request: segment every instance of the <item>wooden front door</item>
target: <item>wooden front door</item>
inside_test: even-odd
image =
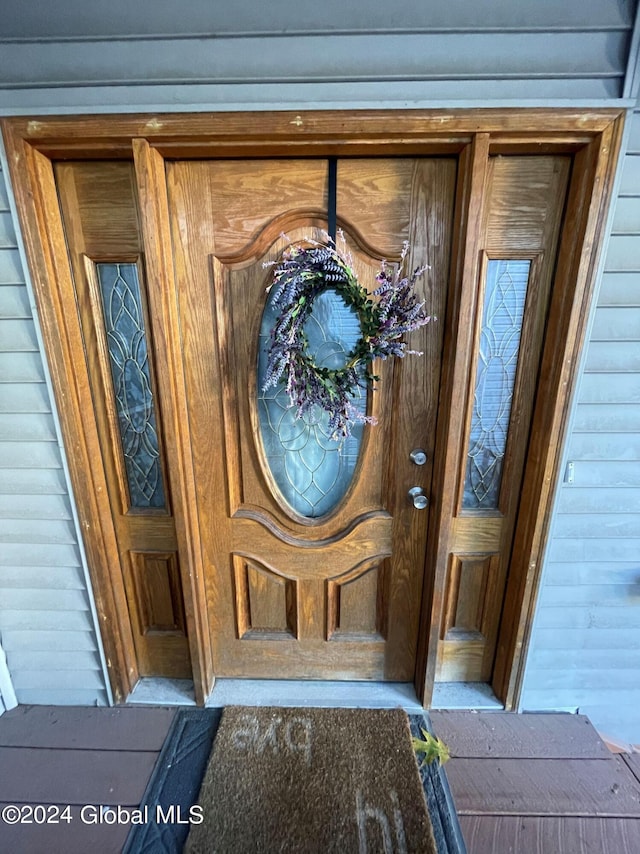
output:
[[[141,675],[193,676],[197,701],[203,703],[217,676],[414,680],[421,699],[429,703],[434,680],[488,680],[509,707],[516,701],[558,464],[567,400],[580,349],[622,123],[616,112],[491,111],[220,114],[7,119],[2,124],[42,325],[115,697],[125,699]],[[361,403],[379,422],[339,449],[309,423],[298,433],[261,390],[261,344],[270,329],[269,267],[290,242],[318,236],[327,221],[327,159],[338,151],[337,215],[361,282],[371,289],[381,259],[397,264],[403,241],[411,243],[410,265],[430,264],[418,287],[435,322],[413,334],[408,344],[425,355],[373,366],[380,379]],[[319,345],[348,350],[355,323],[335,301],[316,316]],[[413,486],[423,490],[429,506],[417,509],[408,495]]]
[[[375,367],[381,378],[360,403],[379,423],[359,430],[344,444],[329,440],[320,423],[295,422],[283,388],[273,401],[262,395],[260,371],[273,314],[268,305],[269,266],[293,240],[323,239],[327,201],[327,160],[318,159],[174,161],[166,164],[165,178],[179,320],[172,333],[180,342],[197,497],[195,506],[207,589],[207,616],[217,675],[409,680],[414,676],[430,508],[415,508],[408,491],[419,486],[428,500],[454,492],[451,515],[436,520],[445,585],[436,681],[490,681],[517,514],[569,168],[569,157],[493,157],[486,160],[475,273],[464,282],[449,282],[457,166],[455,158],[344,159],[338,163],[338,220],[361,282],[372,290],[382,258],[396,264],[404,239],[411,243],[408,266],[431,265],[418,284],[428,311],[438,319],[411,337],[410,346],[425,353]],[[134,170],[128,163],[70,163],[55,167],[72,265],[140,674],[188,677],[191,673],[179,572],[186,559],[179,551],[172,510],[170,464],[164,449],[164,416],[155,374],[169,375],[166,349],[153,343],[162,337],[154,291],[146,281]],[[439,399],[445,412],[451,401],[439,393],[445,325],[452,331],[464,313],[468,320],[448,343],[458,351],[466,347],[467,388],[450,413],[462,429],[445,440],[458,461],[437,483],[432,481]],[[324,347],[351,347],[356,340],[338,341],[345,319],[334,304],[315,319]],[[453,286],[460,308],[447,316],[447,300]],[[412,460],[414,450],[425,455],[422,466]]]
[[[326,226],[327,160],[178,161],[167,164],[167,185],[190,424],[215,671],[219,676],[412,680],[414,675],[429,509],[416,509],[408,493],[415,485],[430,493],[443,331],[441,320],[411,335],[410,345],[425,354],[376,366],[380,378],[365,404],[379,424],[366,427],[342,445],[328,439],[322,423],[294,422],[276,400],[264,401],[259,378],[260,347],[270,324],[263,319],[271,270],[265,264],[278,259],[290,241],[322,237],[318,229]],[[448,280],[456,173],[454,158],[341,159],[338,164],[338,217],[361,282],[372,291],[381,259],[397,263],[404,239],[411,243],[409,265],[431,264],[419,285],[429,313],[444,318]],[[336,344],[335,304],[319,323],[330,345]],[[409,456],[414,449],[425,449],[426,463],[418,466]]]

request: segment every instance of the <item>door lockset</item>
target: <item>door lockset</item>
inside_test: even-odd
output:
[[[409,489],[408,494],[415,508],[420,510],[425,509],[428,505],[428,499],[422,488],[423,487],[415,486]]]

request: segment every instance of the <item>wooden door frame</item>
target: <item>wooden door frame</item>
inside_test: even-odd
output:
[[[159,295],[151,307],[166,333],[160,343],[169,368],[159,380],[161,398],[169,400],[173,414],[166,432],[167,454],[173,467],[173,485],[179,546],[188,559],[181,572],[197,702],[203,703],[215,679],[207,617],[204,570],[201,560],[185,388],[178,341],[170,332],[178,327],[163,158],[458,155],[459,168],[449,302],[433,481],[444,485],[433,497],[426,568],[439,567],[435,573],[425,572],[415,684],[419,696],[427,708],[431,703],[445,582],[444,562],[439,550],[456,493],[456,453],[463,434],[468,365],[486,163],[489,154],[573,154],[574,160],[542,365],[539,397],[546,403],[535,408],[531,443],[494,670],[494,690],[509,709],[517,705],[559,461],[567,417],[567,407],[585,331],[621,139],[624,113],[618,110],[482,109],[460,110],[282,112],[10,118],[2,120],[9,165],[56,398],[114,697],[123,702],[137,682],[138,673],[95,420],[52,164],[59,159],[128,159],[135,162],[148,278]]]

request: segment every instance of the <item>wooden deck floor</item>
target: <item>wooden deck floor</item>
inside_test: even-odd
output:
[[[638,854],[640,850],[640,754],[614,754],[609,751],[587,718],[579,715],[549,714],[516,715],[501,713],[439,712],[430,712],[435,732],[450,746],[452,758],[445,767],[469,854],[622,854]]]
[[[14,805],[21,810],[23,822],[10,824],[0,818],[0,851],[15,854],[116,854],[121,851],[131,825],[115,815],[116,823],[99,822],[98,805],[132,808],[139,806],[174,715],[175,709],[142,707],[104,708],[35,707],[20,706],[0,716],[0,813],[9,806],[5,818],[12,821],[15,813],[10,807]],[[57,811],[67,804],[71,807],[65,815]],[[25,805],[39,806],[32,814]]]
[[[515,715],[499,713],[430,712],[435,731],[449,746],[453,756],[446,769],[469,854],[638,854],[640,850],[640,754],[612,754],[586,718],[572,715]],[[58,807],[70,803],[71,821],[38,825],[34,812],[31,824],[10,824],[0,821],[0,851],[15,854],[107,854],[120,852],[130,824],[89,823],[95,812],[90,808],[83,823],[80,812],[82,805],[138,807],[174,715],[172,708],[128,707],[118,709],[29,707],[21,706],[0,717],[0,806],[38,804],[50,818]]]

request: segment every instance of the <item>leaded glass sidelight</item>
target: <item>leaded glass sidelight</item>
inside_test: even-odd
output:
[[[358,423],[352,429],[352,435],[342,442],[330,438],[328,427],[329,416],[317,407],[302,418],[297,418],[283,383],[262,392],[267,362],[267,351],[271,330],[275,324],[278,308],[273,305],[273,291],[267,300],[261,323],[258,366],[258,412],[264,451],[269,468],[282,496],[293,511],[307,518],[321,517],[335,508],[345,495],[353,477],[362,441],[364,424]],[[309,351],[318,365],[331,368],[342,367],[361,334],[357,315],[335,291],[327,290],[317,297],[305,327]],[[366,409],[367,390],[362,389],[360,399],[353,402],[364,415]]]
[[[97,263],[96,268],[103,308],[106,338],[131,508],[137,509],[164,508],[165,502],[155,410],[150,375],[147,342],[137,266],[131,263]]]
[[[487,265],[483,312],[471,425],[462,507],[471,510],[491,510],[497,508],[509,426],[531,262],[527,260],[490,260]]]

